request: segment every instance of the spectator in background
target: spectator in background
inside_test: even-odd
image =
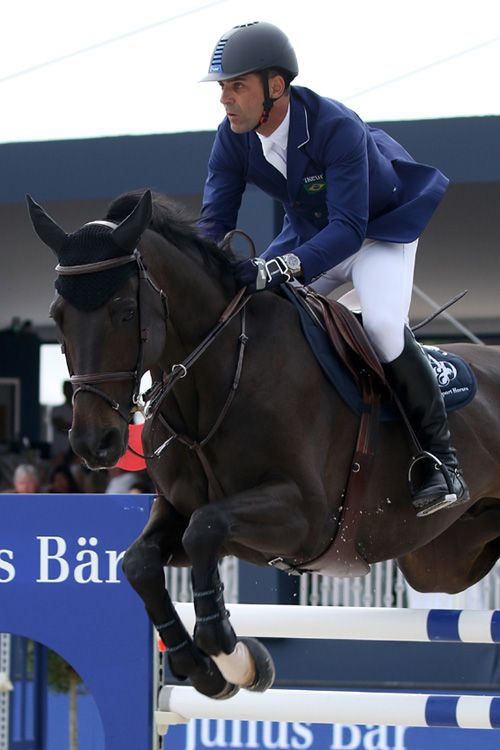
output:
[[[64,461],[67,455],[71,450],[69,442],[68,432],[71,427],[73,412],[72,401],[73,389],[70,381],[66,380],[63,384],[64,403],[53,407],[51,415],[51,421],[53,429],[52,457],[57,459],[58,463]]]
[[[155,494],[155,488],[153,484],[147,475],[143,471],[137,478],[128,491],[129,494]]]
[[[49,481],[46,490],[48,493],[71,494],[81,493],[81,490],[76,481],[70,468],[64,464],[60,464],[53,468],[49,476]]]
[[[40,492],[40,474],[37,468],[31,464],[21,464],[15,469],[13,480],[13,488],[10,492],[21,494],[34,494]]]
[[[137,481],[137,475],[135,472],[127,471],[117,467],[114,467],[109,470],[109,482],[105,492],[108,494],[121,494],[128,493],[133,484]]]

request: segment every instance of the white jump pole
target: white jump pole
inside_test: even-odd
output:
[[[399,609],[395,608],[342,607],[287,605],[268,605],[228,604],[232,624],[238,636],[250,636],[266,638],[296,638],[428,642],[500,643],[500,611]],[[188,630],[193,633],[194,623],[194,611],[192,603],[177,603],[176,608]]]
[[[455,727],[475,729],[500,729],[500,698],[474,695],[436,695],[405,693],[359,692],[272,689],[264,693],[254,693],[243,690],[229,700],[217,701],[204,696],[191,687],[175,686],[162,688],[159,697],[159,708],[155,717],[159,733],[164,733],[170,724],[183,722],[194,718],[203,719],[246,720],[342,724],[387,725],[422,727]]]

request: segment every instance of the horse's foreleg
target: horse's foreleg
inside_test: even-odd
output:
[[[196,644],[216,662],[226,679],[245,688],[262,691],[270,686],[274,678],[274,670],[270,655],[259,642],[252,639],[238,640],[229,621],[218,571],[218,561],[223,554],[243,548],[259,553],[264,559],[274,557],[277,553],[292,556],[300,546],[307,529],[303,528],[304,520],[294,503],[300,505],[302,500],[299,490],[293,483],[274,481],[196,510],[183,537],[183,545],[192,562],[193,590],[196,619],[194,638]]]
[[[181,539],[187,525],[163,496],[158,496],[155,501],[148,524],[141,535],[126,552],[123,563],[123,569],[129,582],[142,599],[151,620],[166,647],[166,653],[171,671],[179,679],[189,678],[196,689],[205,694],[216,698],[228,697],[235,692],[234,686],[226,681],[213,661],[200,651],[185,628],[177,613],[165,586],[164,566],[172,556],[181,555]]]

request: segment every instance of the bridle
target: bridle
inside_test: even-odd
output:
[[[137,295],[138,320],[139,326],[139,346],[136,364],[134,369],[129,371],[122,371],[76,374],[74,373],[64,340],[61,348],[65,355],[72,385],[76,387],[73,393],[73,403],[79,393],[89,392],[103,399],[128,425],[131,421],[133,413],[138,410],[140,401],[140,387],[145,359],[145,351],[150,335],[150,328],[144,324],[145,317],[142,288],[146,283],[160,296],[165,326],[166,328],[169,315],[167,297],[163,291],[152,280],[144,264],[139,251],[135,249],[130,255],[89,263],[67,266],[58,264],[55,269],[59,276],[67,276],[97,273],[119,267],[133,262],[137,264],[139,281]],[[96,384],[125,381],[132,380],[132,407],[128,412],[123,409],[117,401],[113,399],[104,391],[96,386]],[[100,224],[114,228],[118,225],[107,221],[95,221],[88,224]]]
[[[137,302],[140,334],[138,357],[134,370],[128,371],[77,374],[73,372],[65,341],[62,346],[66,359],[71,382],[76,388],[73,394],[73,402],[79,393],[88,392],[100,397],[129,425],[135,411],[143,411],[145,418],[154,421],[157,417],[170,435],[152,454],[143,456],[128,446],[132,453],[148,459],[157,458],[174,441],[178,441],[197,454],[207,477],[210,496],[221,496],[222,490],[203,452],[203,448],[217,431],[228,412],[239,385],[242,371],[245,349],[247,342],[245,308],[251,297],[245,295],[246,288],[240,289],[221,315],[215,326],[182,363],[174,364],[169,374],[164,376],[141,397],[140,385],[145,359],[145,350],[150,334],[149,328],[143,325],[145,317],[141,289],[145,282],[160,296],[166,329],[169,317],[167,295],[153,282],[137,248],[132,254],[111,259],[78,265],[64,266],[57,264],[55,271],[62,276],[96,273],[133,262],[137,263],[139,281]],[[233,319],[241,312],[241,327],[236,368],[231,387],[223,407],[204,439],[195,440],[186,435],[176,432],[166,420],[160,411],[165,399],[178,380],[186,376],[189,370]],[[120,404],[94,384],[126,381],[133,380],[132,407],[127,413],[122,409]],[[115,228],[115,223],[104,221],[96,221],[89,224],[102,224]]]

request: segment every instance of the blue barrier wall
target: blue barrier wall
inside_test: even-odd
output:
[[[0,495],[0,632],[9,632],[36,640],[59,653],[79,673],[96,702],[104,727],[107,750],[123,750],[127,748],[149,748],[151,744],[152,708],[152,631],[140,601],[123,577],[120,562],[123,553],[144,527],[149,514],[151,497],[135,495],[54,495]]]

